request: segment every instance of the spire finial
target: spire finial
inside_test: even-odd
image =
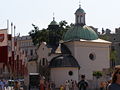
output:
[[[79,8],[81,8],[81,1],[79,0]]]
[[[53,22],[55,20],[54,13],[53,11]]]

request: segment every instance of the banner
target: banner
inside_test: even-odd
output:
[[[0,46],[7,46],[8,44],[7,45],[8,41],[8,30],[6,29],[0,29]]]
[[[8,46],[3,46],[1,47],[0,48],[0,63],[4,63],[7,64],[8,62]]]

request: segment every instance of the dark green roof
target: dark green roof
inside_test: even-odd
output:
[[[79,68],[80,67],[77,61],[73,56],[69,55],[65,54],[67,55],[61,55],[54,58],[50,61],[49,67],[52,68],[65,67],[75,67]]]
[[[58,25],[56,21],[54,20],[49,24],[52,25]]]
[[[75,14],[76,13],[80,12],[81,13],[85,13],[85,11],[80,7],[76,10]]]
[[[71,29],[67,31],[63,37],[64,42],[65,41],[78,40],[82,39],[87,40],[94,40],[98,39],[98,36],[94,30],[87,26],[86,25],[82,27],[80,25],[76,25],[74,26],[71,28],[69,28]]]

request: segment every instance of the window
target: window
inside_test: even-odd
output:
[[[45,58],[43,58],[42,64],[44,67],[45,63]]]
[[[91,60],[95,60],[96,56],[95,57],[95,53],[90,53],[89,56],[90,61]]]
[[[33,50],[31,48],[30,53],[30,55],[33,55]]]
[[[27,56],[28,51],[26,49],[25,52],[25,56]]]
[[[69,76],[72,76],[74,74],[72,73],[74,72],[70,71],[68,72]]]

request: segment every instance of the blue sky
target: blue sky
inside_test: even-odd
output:
[[[0,3],[0,28],[6,28],[6,23],[8,18],[9,22],[13,22],[13,23],[16,27],[16,33],[21,33],[21,35],[27,35],[29,31],[33,29],[32,25],[31,25],[32,23],[38,26],[39,26],[40,29],[45,28],[47,28],[48,24],[52,21],[53,15],[53,11],[55,14],[55,20],[58,22],[62,20],[66,20],[69,23],[73,23],[75,22],[74,17],[75,17],[74,14],[77,9],[78,9],[79,5],[79,0],[1,0]],[[89,26],[93,26],[100,29],[98,30],[100,31],[102,27],[106,29],[107,28],[111,29],[114,33],[114,28],[116,28],[120,27],[120,5],[120,0],[81,0],[81,5],[84,10],[85,10],[86,14],[86,24]],[[9,29],[10,31],[10,26]]]

